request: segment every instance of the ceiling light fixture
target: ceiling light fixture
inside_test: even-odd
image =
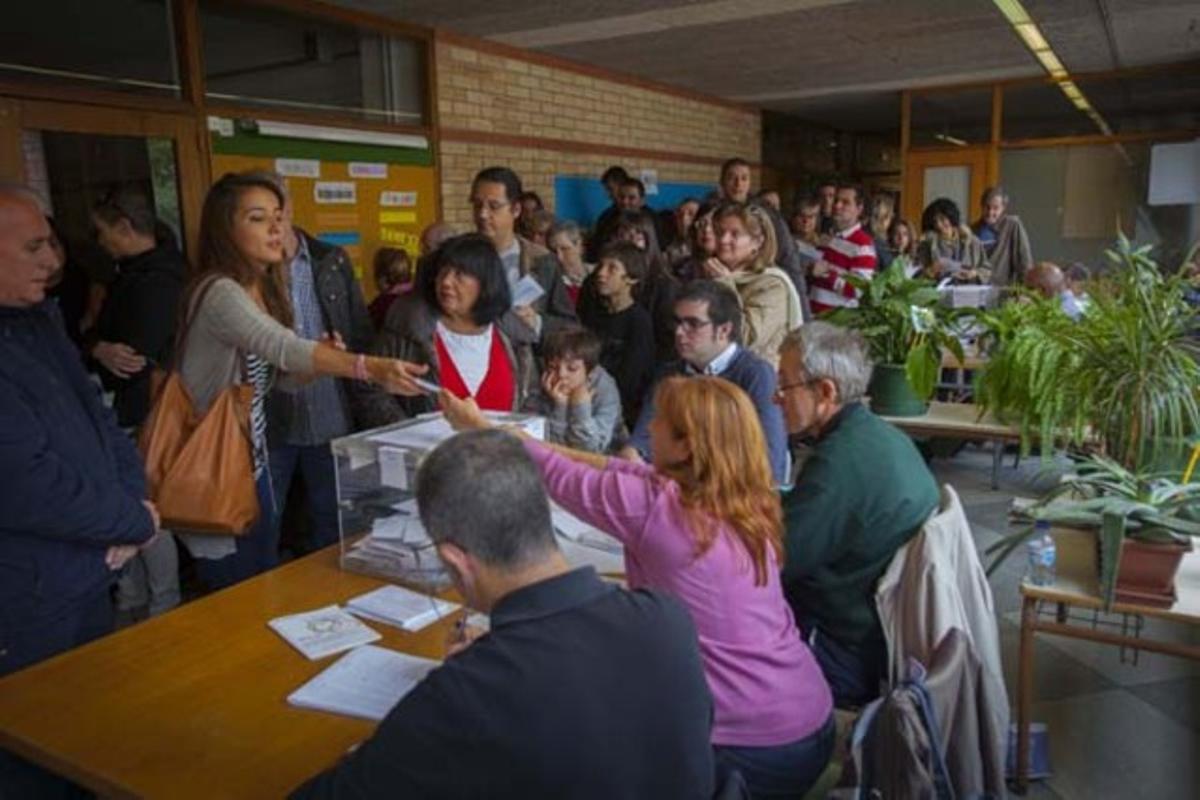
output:
[[[1006,19],[1017,35],[1028,48],[1074,107],[1088,115],[1104,135],[1112,135],[1111,127],[1091,104],[1075,82],[1025,8],[1020,0],[993,0],[994,4]]]
[[[953,145],[963,147],[967,146],[968,142],[960,138],[946,134],[936,133],[932,137],[938,140]]]

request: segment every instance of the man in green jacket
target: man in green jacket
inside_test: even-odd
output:
[[[776,402],[782,407],[789,435],[807,440],[812,448],[792,488],[783,498],[787,558],[783,571],[783,589],[832,689],[837,707],[856,707],[876,697],[886,673],[886,645],[874,605],[875,586],[895,553],[915,534],[939,505],[939,489],[919,452],[906,435],[874,414],[861,402],[872,368],[860,334],[823,322],[812,322],[791,333],[782,346]]]

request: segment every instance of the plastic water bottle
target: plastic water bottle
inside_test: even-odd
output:
[[[1030,583],[1037,586],[1047,586],[1054,583],[1056,571],[1056,548],[1054,540],[1050,534],[1050,523],[1045,520],[1040,520],[1035,523],[1035,531],[1032,539],[1027,545]]]

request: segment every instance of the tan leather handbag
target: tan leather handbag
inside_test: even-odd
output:
[[[150,413],[139,433],[139,447],[144,460],[149,496],[159,509],[163,528],[218,535],[241,535],[247,533],[260,514],[253,468],[253,448],[249,431],[249,411],[254,388],[245,382],[233,384],[220,392],[204,415],[198,417],[193,401],[182,380],[180,367],[191,319],[184,324],[176,346],[176,365],[164,381]],[[191,315],[199,308],[211,282],[201,292]]]

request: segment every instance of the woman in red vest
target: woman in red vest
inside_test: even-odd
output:
[[[511,295],[501,260],[489,239],[477,234],[467,234],[447,240],[432,256],[428,269],[419,272],[417,290],[396,300],[373,350],[380,355],[406,353],[408,361],[431,366],[426,380],[436,382],[459,398],[473,397],[482,410],[512,411],[521,408],[533,369],[533,333],[511,313]],[[433,397],[388,399],[391,413],[382,415],[372,408],[370,423],[377,425],[434,409]]]

